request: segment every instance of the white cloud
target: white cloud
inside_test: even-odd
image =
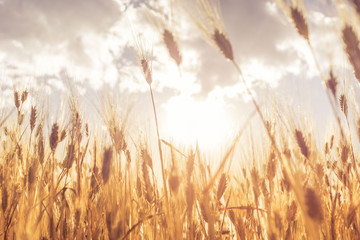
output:
[[[60,1],[32,0],[28,1],[16,0],[4,0],[0,11],[0,63],[10,79],[13,71],[8,66],[14,66],[21,75],[35,77],[48,74],[54,75],[59,77],[59,73],[65,69],[70,74],[78,75],[80,80],[95,78],[99,81],[105,76],[107,82],[113,75],[114,71],[106,68],[113,62],[109,50],[110,46],[106,44],[113,24],[121,17],[120,6],[112,0],[79,0],[75,1],[65,0]]]
[[[242,98],[248,100],[243,87],[233,66],[203,40],[200,32],[181,10],[175,8],[174,32],[179,41],[179,45],[183,58],[183,63],[180,70],[170,58],[161,38],[162,24],[169,26],[169,19],[161,19],[158,13],[151,12],[140,4],[145,1],[119,0],[56,0],[52,1],[42,0],[5,0],[0,2],[0,66],[1,74],[0,87],[6,89],[6,93],[0,93],[0,97],[6,96],[14,83],[27,85],[32,78],[31,87],[36,88],[46,87],[48,93],[56,91],[66,91],[66,78],[84,94],[90,88],[98,90],[105,84],[113,91],[130,94],[140,94],[146,92],[148,88],[140,69],[135,60],[134,36],[140,36],[145,45],[145,49],[153,51],[153,90],[164,94],[159,105],[165,108],[170,96],[164,96],[169,92],[174,93],[174,97],[187,96],[205,101],[210,100],[226,103],[231,103]],[[270,87],[277,88],[281,82],[288,78],[300,79],[299,75],[311,79],[316,79],[319,75],[314,63],[313,57],[305,41],[299,37],[291,23],[272,1],[237,1],[227,0],[221,2],[222,13],[225,23],[225,27],[233,46],[234,54],[241,67],[248,82],[254,91]],[[340,24],[336,17],[330,17],[320,11],[308,9],[308,16],[312,43],[325,74],[330,62],[337,66],[343,66],[345,57],[342,52],[341,43],[336,29]],[[151,0],[148,4],[156,4],[156,12],[165,7],[164,14],[169,14],[168,8],[169,0]]]

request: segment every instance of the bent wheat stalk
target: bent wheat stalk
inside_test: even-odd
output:
[[[274,147],[275,153],[280,160],[288,176],[289,181],[292,187],[294,193],[300,205],[305,217],[307,217],[306,212],[304,200],[304,195],[303,191],[301,187],[295,180],[288,162],[284,158],[277,145],[275,137],[271,131],[267,126],[265,118],[255,97],[251,91],[239,65],[234,58],[232,50],[231,43],[223,32],[221,32],[216,29],[212,39],[213,41],[225,58],[232,62],[238,73],[241,81],[247,93],[250,97],[251,101],[255,108],[265,129],[266,134],[270,140],[271,145]],[[317,239],[318,239],[319,233],[317,229],[313,226],[309,224],[306,224],[307,228],[310,232],[310,235]]]
[[[156,109],[153,93],[152,88],[152,67],[150,58],[147,56],[143,46],[141,43],[140,39],[139,39],[135,41],[136,43],[138,59],[138,63],[141,68],[142,72],[147,83],[148,84],[151,97],[153,112],[154,110],[154,114],[156,129],[160,159],[162,176],[163,180],[164,193],[166,202],[166,206],[169,207],[168,202],[168,195],[166,181],[164,166],[163,154],[162,152],[161,141],[159,131],[159,127]]]
[[[168,203],[168,198],[166,181],[164,167],[164,163],[162,151],[161,142],[159,131],[157,115],[154,99],[153,94],[152,88],[150,84],[149,85],[150,91],[152,103],[154,114],[155,121],[156,127],[157,136],[159,152],[160,155],[161,167],[163,181],[165,198],[166,198],[166,202]]]
[[[151,84],[152,84],[152,73],[147,60],[143,57],[141,60],[141,65],[145,79],[149,85],[149,89],[151,97],[154,114],[156,129],[158,144],[159,153],[160,157],[161,168],[163,181],[164,192],[167,206],[168,206],[168,195],[166,181],[164,166],[163,154],[162,152],[161,141],[159,131],[159,126],[158,121],[156,108]]]

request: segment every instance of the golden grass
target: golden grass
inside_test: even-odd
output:
[[[252,152],[252,156],[234,151],[250,120],[239,131],[214,169],[210,168],[209,161],[198,147],[194,149],[180,149],[165,140],[161,141],[152,88],[153,80],[150,58],[145,57],[143,49],[139,49],[139,66],[149,87],[151,98],[148,106],[153,108],[157,134],[158,153],[152,154],[149,142],[134,141],[126,130],[126,117],[118,117],[117,106],[109,101],[105,107],[102,117],[108,131],[107,138],[99,139],[95,131],[85,122],[77,103],[73,98],[69,99],[68,118],[53,120],[33,102],[28,113],[24,107],[31,92],[14,90],[14,108],[17,114],[13,116],[6,115],[0,119],[0,185],[1,189],[0,238],[7,239],[360,239],[359,167],[360,119],[354,106],[358,104],[346,90],[339,95],[340,78],[329,69],[329,77],[324,79],[326,88],[331,94],[336,116],[343,119],[326,139],[318,139],[319,144],[314,144],[315,133],[311,129],[305,129],[304,124],[294,122],[295,116],[288,112],[275,112],[273,116],[280,115],[289,122],[289,126],[299,126],[290,130],[280,121],[265,116],[242,74],[240,66],[235,60],[235,52],[220,22],[212,22],[213,30],[208,32],[208,41],[228,60],[234,64],[260,118],[266,138],[259,140],[262,144],[244,146],[245,152]],[[355,78],[360,70],[357,61],[358,42],[354,28],[346,25],[339,35],[343,38],[345,51],[354,70]],[[289,16],[300,36],[306,39],[310,47],[309,30],[303,12],[291,5]],[[179,66],[182,60],[179,48],[171,32],[164,31],[163,39],[171,57]],[[216,9],[208,0],[198,0],[211,21],[220,21]],[[240,171],[232,168],[234,161],[251,162]],[[157,175],[156,165],[161,165],[161,176]],[[278,111],[275,105],[268,110]],[[346,85],[355,89],[354,84]]]
[[[34,141],[29,143],[32,132],[29,128],[21,141],[12,137],[17,135],[20,130],[9,121],[5,124],[7,132],[2,131],[1,138],[9,144],[1,147],[1,214],[2,238],[42,238],[54,239],[93,238],[114,239],[155,238],[163,239],[172,238],[201,239],[233,238],[242,239],[290,239],[302,236],[311,237],[353,239],[358,237],[358,192],[359,182],[355,176],[358,166],[351,164],[349,142],[332,135],[326,144],[327,150],[323,151],[305,140],[304,130],[297,128],[287,144],[291,150],[286,155],[288,159],[296,163],[296,167],[292,166],[290,172],[285,171],[280,160],[271,146],[267,151],[263,149],[256,155],[259,161],[263,163],[260,167],[244,168],[242,176],[233,171],[223,171],[218,175],[213,171],[206,170],[206,161],[197,151],[186,154],[173,151],[172,160],[164,158],[169,165],[172,161],[171,169],[166,167],[165,176],[169,189],[169,207],[166,207],[165,192],[158,184],[158,177],[154,173],[154,161],[158,161],[143,144],[138,150],[122,147],[117,151],[115,146],[116,140],[106,147],[101,147],[99,140],[93,141],[93,147],[91,151],[87,148],[88,141],[94,134],[85,124],[81,124],[81,115],[74,114],[66,128],[60,131],[59,123],[54,123],[49,130],[47,141],[43,137],[44,133],[40,122],[35,122]],[[116,168],[117,161],[136,162],[131,168]],[[289,179],[288,173],[296,177],[296,183]],[[60,148],[65,151],[64,158],[60,158]],[[297,151],[309,160],[303,161]],[[75,132],[80,133],[83,137],[78,137]],[[81,165],[83,155],[86,158]],[[29,125],[32,110],[29,114]],[[276,135],[284,134],[277,131]],[[122,159],[126,155],[131,155]]]

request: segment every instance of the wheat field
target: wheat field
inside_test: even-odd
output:
[[[3,110],[0,120],[0,185],[1,189],[0,238],[7,239],[242,239],[360,239],[360,172],[359,150],[360,136],[360,116],[359,105],[352,92],[359,92],[360,72],[360,0],[333,1],[342,24],[338,31],[344,53],[352,70],[351,83],[344,88],[342,78],[330,67],[325,70],[319,67],[304,4],[300,1],[275,0],[278,7],[310,50],[315,63],[334,118],[332,131],[322,135],[324,139],[317,140],[312,128],[302,117],[298,118],[291,112],[279,112],[279,106],[261,105],[243,73],[242,64],[235,57],[232,43],[226,32],[216,0],[193,0],[192,5],[207,19],[204,23],[188,7],[176,1],[184,16],[188,14],[205,39],[236,71],[257,117],[261,139],[254,135],[255,143],[246,145],[245,153],[239,153],[238,146],[253,118],[249,118],[229,142],[216,163],[210,163],[205,151],[198,146],[181,147],[162,138],[156,108],[156,97],[153,93],[152,57],[143,46],[144,39],[134,38],[136,45],[136,60],[143,75],[143,83],[148,86],[153,120],[156,124],[155,137],[143,138],[127,131],[127,116],[117,114],[117,104],[107,100],[100,119],[106,127],[106,136],[101,135],[83,114],[76,97],[69,97],[65,116],[54,120],[34,102],[28,103],[31,90],[14,88],[12,107]],[[161,26],[159,33],[168,52],[168,56],[180,69],[183,61],[181,47],[177,33],[170,28]],[[231,169],[235,161],[252,162],[237,170]],[[24,108],[24,104],[31,104],[29,111]]]

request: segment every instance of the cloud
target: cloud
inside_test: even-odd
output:
[[[23,55],[32,55],[51,48],[54,53],[67,47],[70,53],[76,51],[81,55],[84,50],[81,40],[84,35],[93,34],[100,34],[109,29],[120,14],[119,7],[114,1],[110,0],[100,1],[102,0],[76,0],[78,1],[64,0],[60,1],[34,0],[27,1],[19,0],[5,0],[0,9],[1,20],[0,25],[1,47],[7,46],[12,47],[11,51],[7,51],[11,57],[15,53]]]
[[[50,74],[60,77],[59,72],[66,70],[79,82],[86,81],[90,83],[92,87],[99,88],[104,81],[112,86],[119,85],[121,90],[144,91],[144,87],[140,86],[138,70],[133,54],[126,50],[134,46],[133,34],[141,33],[146,42],[150,44],[154,55],[154,73],[157,77],[156,82],[158,92],[165,88],[171,88],[205,97],[216,87],[228,87],[238,84],[238,78],[234,69],[217,51],[206,44],[200,37],[200,32],[192,25],[190,20],[182,15],[176,15],[179,19],[175,28],[179,36],[181,49],[184,59],[182,70],[183,74],[180,78],[174,64],[169,64],[169,57],[163,45],[161,38],[161,29],[157,29],[149,20],[149,11],[144,8],[141,1],[124,2],[109,0],[48,1],[44,0],[15,1],[5,0],[0,11],[0,34],[3,38],[0,42],[0,53],[2,65],[14,65],[24,76],[31,74]],[[283,38],[289,34],[288,26],[281,25],[278,18],[274,17],[268,9],[266,1],[222,1],[222,9],[226,28],[231,39],[236,57],[243,66],[254,66],[254,62],[265,67],[263,71],[268,71],[285,62],[289,62],[290,55],[273,47]],[[154,5],[157,12],[167,7],[167,1],[155,1]],[[248,73],[249,79],[254,82],[261,80],[259,74]],[[126,9],[126,15],[122,14],[121,10]]]
[[[286,40],[292,40],[298,38],[293,30],[282,17],[279,17],[280,13],[275,5],[268,1],[238,1],[226,0],[221,2],[221,7],[225,28],[228,34],[233,47],[235,57],[242,68],[250,85],[257,85],[263,88],[267,82],[271,87],[276,87],[279,80],[289,71],[300,65],[298,61],[292,61],[298,57],[296,52],[289,52],[276,48],[276,45]],[[234,89],[243,89],[239,85],[239,78],[234,67],[219,54],[216,49],[212,49],[200,39],[193,41],[193,47],[199,52],[202,66],[197,75],[201,84],[201,91],[199,95],[206,96],[215,89],[226,94],[228,88],[229,95],[233,96],[241,93],[235,94]]]
[[[247,82],[255,88],[277,88],[284,79],[301,76],[312,81],[321,81],[319,72],[316,66],[313,54],[306,41],[299,36],[292,24],[283,14],[273,1],[241,1],[223,0],[221,5],[225,26],[234,50],[235,57],[241,67]],[[327,15],[326,8],[318,3],[311,2],[307,12],[310,30],[310,37],[315,56],[325,76],[328,75],[330,64],[335,67],[344,65],[344,57],[341,40],[335,26],[340,26],[339,18],[331,13]],[[200,52],[202,67],[198,75],[201,83],[201,96],[220,96],[232,98],[244,96],[241,84],[236,72],[229,62],[225,61],[217,51],[203,45],[200,41],[196,44],[196,48]]]
[[[182,10],[175,8],[174,24],[172,29],[179,40],[179,45],[183,58],[183,64],[179,69],[170,58],[161,38],[162,27],[171,25],[168,8],[170,1],[164,0],[76,0],[26,0],[3,0],[0,4],[0,67],[2,76],[0,87],[7,90],[12,88],[13,83],[29,85],[29,80],[33,89],[40,89],[43,85],[47,86],[47,93],[51,94],[55,91],[66,91],[67,80],[84,94],[94,89],[98,90],[105,86],[122,93],[143,95],[148,89],[139,67],[135,60],[136,54],[134,36],[143,39],[146,49],[153,53],[153,89],[157,96],[161,96],[160,106],[165,106],[170,97],[170,93],[176,96],[185,96],[203,101],[211,99],[221,102],[227,101],[233,103],[242,97],[247,101],[246,95],[235,68],[215,49],[207,44],[201,37],[201,33]],[[309,48],[274,2],[265,0],[251,1],[221,0],[221,9],[225,27],[233,46],[235,58],[239,62],[247,81],[255,91],[278,88],[287,79],[299,79],[305,72],[308,79],[317,80],[319,75]],[[317,1],[305,1],[309,5],[308,16],[311,39],[322,69],[326,72],[329,55],[334,66],[343,63],[342,52],[337,33],[332,26],[340,24],[338,19],[331,14],[327,15]],[[164,12],[168,17],[162,18],[158,12]],[[145,2],[154,7],[147,10]],[[327,45],[340,46],[329,49]],[[12,93],[6,90],[7,98]],[[6,93],[0,93],[1,98]]]
[[[1,2],[0,13],[0,64],[4,75],[3,84],[10,85],[12,81],[5,83],[4,78],[13,79],[15,75],[18,80],[11,80],[22,83],[25,79],[31,77],[41,79],[42,75],[52,75],[61,81],[61,71],[67,71],[72,75],[76,75],[75,79],[83,81],[90,78],[92,82],[98,81],[104,76],[107,80],[113,78],[114,69],[111,65],[112,59],[109,50],[112,46],[110,41],[112,25],[122,16],[121,10],[125,2],[119,4],[112,0],[79,0],[75,1],[69,0],[54,1],[40,0],[5,0]]]

